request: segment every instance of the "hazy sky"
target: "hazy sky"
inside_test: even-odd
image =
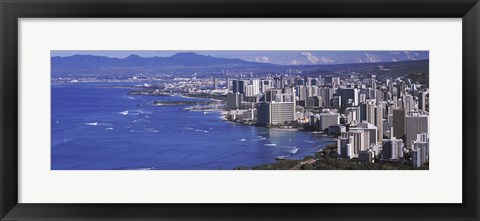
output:
[[[145,50],[141,51],[133,50],[129,51],[121,50],[104,50],[100,51],[78,50],[60,51],[56,51],[51,51],[51,56],[68,56],[80,54],[83,55],[94,55],[110,57],[123,58],[133,54],[145,57],[155,57],[153,56],[165,57],[173,55],[180,52],[194,52],[198,54],[207,55],[224,58],[237,58],[249,61],[263,62],[277,64],[328,64],[351,63],[393,62],[399,61],[418,60],[422,60],[429,59],[429,51],[303,51],[216,51],[177,51]]]

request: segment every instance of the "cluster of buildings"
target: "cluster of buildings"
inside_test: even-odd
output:
[[[412,82],[406,78],[399,78],[393,79],[387,78],[377,79],[376,75],[364,76],[353,75],[345,77],[329,76],[308,77],[290,76],[283,75],[264,79],[222,79],[226,92],[226,109],[231,120],[252,124],[270,127],[282,127],[305,128],[317,131],[322,131],[337,138],[337,149],[339,157],[347,159],[356,159],[362,162],[372,162],[381,161],[406,164],[410,164],[416,167],[420,167],[429,161],[429,121],[428,104],[429,92],[428,85]],[[213,78],[213,85],[215,90],[219,88],[219,78]]]

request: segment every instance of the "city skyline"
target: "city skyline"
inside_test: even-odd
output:
[[[429,59],[397,62],[351,64],[286,66],[247,62],[242,60],[213,57],[190,51],[177,53],[169,57],[144,58],[130,55],[125,59],[85,56],[59,57],[52,56],[52,170],[98,169],[143,170],[206,170],[223,169],[248,170],[428,170],[430,146]],[[261,53],[287,57],[295,53],[318,60],[321,55],[296,51],[268,52]],[[359,52],[363,56],[378,56],[373,51],[351,52],[329,52],[329,57],[343,53],[352,60]],[[387,55],[412,54],[417,52],[383,51]],[[239,51],[231,51],[231,55],[239,55]],[[135,54],[134,50],[124,54]]]

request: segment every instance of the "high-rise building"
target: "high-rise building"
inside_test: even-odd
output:
[[[407,116],[405,121],[406,133],[405,143],[408,149],[409,148],[410,150],[413,141],[417,139],[417,134],[425,133],[429,133],[429,116],[425,114],[413,113],[412,113]]]
[[[412,164],[413,166],[418,167],[422,166],[423,164],[421,154],[421,150],[419,148],[415,148],[411,150]]]
[[[298,100],[303,101],[305,101],[307,97],[307,87],[303,85],[299,85],[298,87],[297,85]]]
[[[241,104],[243,100],[243,94],[237,93],[233,94],[227,94],[226,99],[226,106],[228,110],[231,110],[240,109]]]
[[[270,102],[266,102],[262,101],[257,104],[257,116],[256,123],[260,125],[264,125],[266,126],[270,125],[271,120]]]
[[[298,86],[302,85],[305,86],[305,80],[302,78],[296,77],[295,80],[295,84]]]
[[[366,101],[366,94],[359,94],[359,103],[365,103]]]
[[[390,82],[391,84],[391,79],[387,79],[389,78],[385,79],[385,85],[390,86],[391,85]]]
[[[362,130],[367,131],[369,132],[364,134],[369,136],[364,140],[368,140],[367,146],[376,145],[378,141],[378,128],[374,124],[368,123],[360,123],[355,127],[350,127],[350,130]]]
[[[321,113],[319,119],[320,117],[320,130],[324,130],[331,126],[338,125],[339,125],[340,121],[340,115],[337,113]]]
[[[370,147],[373,145],[376,145],[378,141],[378,135],[377,137],[378,131],[377,127],[372,124],[368,123],[360,123],[355,127],[350,127],[349,130],[351,131],[355,131],[360,130],[364,131],[364,135],[365,137],[364,142],[365,140],[365,146]]]
[[[257,103],[259,101],[259,97],[257,96],[245,96],[244,98],[243,96],[243,101],[246,102],[253,103]]]
[[[269,79],[265,80],[260,80],[260,90],[263,94],[265,92],[269,89],[274,88],[273,84],[273,80]]]
[[[365,103],[359,105],[360,109],[359,107],[360,113],[360,121],[363,122],[365,121],[366,122],[374,124],[375,122],[375,100],[366,100]]]
[[[426,111],[426,93],[424,92],[420,92],[418,95],[418,109],[422,111]]]
[[[216,90],[218,89],[218,78],[213,78],[213,89]]]
[[[410,87],[410,94],[414,96],[416,96],[418,93],[417,86],[415,84],[411,84]]]
[[[404,94],[406,87],[406,85],[404,81],[402,81],[399,83],[399,87],[398,94],[399,92],[399,97],[402,97]]]
[[[353,148],[354,144],[354,137],[352,136],[348,137],[341,137],[337,139],[337,152],[340,158],[350,159],[354,157],[354,152]]]
[[[246,96],[252,96],[257,95],[254,92],[254,86],[252,85],[245,85],[244,94]]]
[[[331,103],[330,102],[332,97],[331,88],[318,88],[318,93],[319,95],[322,99],[322,105],[320,106],[327,107],[331,107]]]
[[[403,99],[403,108],[406,112],[407,113],[411,112],[411,111],[415,110],[415,102],[413,96],[409,94],[405,94],[402,99]]]
[[[274,77],[274,87],[277,88],[282,89],[284,85],[283,80],[283,76],[281,77]]]
[[[400,139],[404,139],[405,135],[405,110],[403,109],[397,109],[393,110],[393,136]]]
[[[317,93],[317,91],[314,92],[314,89],[316,89],[311,86],[306,86],[306,94],[307,98],[310,97],[315,96],[313,95]]]
[[[294,102],[295,104],[295,96],[291,93],[283,93],[279,95],[277,93],[277,97],[280,96],[280,99],[276,99],[276,102]]]
[[[419,167],[428,162],[429,162],[429,135],[426,133],[420,133],[422,134],[417,134],[417,138],[412,144],[412,164],[417,167]]]
[[[239,93],[243,94],[245,93],[244,89],[245,91],[245,86],[247,85],[247,81],[243,80],[233,80],[232,82],[232,86],[233,88],[232,89],[234,94]]]
[[[337,93],[340,97],[341,95],[341,106],[347,106],[347,103],[350,102],[352,103],[352,106],[358,106],[359,94],[359,90],[356,88],[339,88],[338,90],[337,88]]]
[[[307,86],[311,86],[310,77],[306,76],[304,78],[304,85]]]
[[[390,138],[392,139],[384,139],[382,143],[382,159],[389,160],[397,160],[401,158],[403,158],[403,151],[404,145],[402,140],[394,137]]]
[[[226,77],[226,79],[225,86],[227,90],[230,90],[230,81],[229,77]]]
[[[282,88],[282,93],[289,94],[294,94],[293,91],[294,90],[290,87],[286,87]]]
[[[375,120],[374,125],[377,127],[378,131],[378,142],[380,142],[381,144],[383,137],[383,124],[384,108],[383,104],[379,104],[375,109]]]
[[[340,78],[338,77],[332,77],[332,85],[340,85]]]
[[[253,79],[250,81],[250,85],[252,85],[253,89],[253,95],[258,95],[260,92],[260,80],[258,79]]]
[[[310,88],[311,92],[311,96],[320,96],[319,93],[319,91],[318,86],[311,86]]]
[[[327,76],[328,77],[324,77],[323,80],[323,84],[326,85],[332,85],[333,83],[333,77]]]
[[[374,161],[375,154],[373,150],[371,149],[370,149],[363,151],[359,151],[358,157],[358,161],[360,162],[364,162],[373,163]]]
[[[398,100],[397,95],[392,95],[392,99],[393,103],[392,105],[392,109],[399,109]]]
[[[384,101],[385,101],[385,99],[383,91],[379,90],[375,90],[375,98],[377,102]]]
[[[263,125],[283,125],[286,123],[295,121],[295,102],[277,102],[271,101],[273,102],[259,102],[257,106],[257,123]]]
[[[359,107],[348,107],[347,109],[346,107],[345,113],[347,120],[347,124],[355,125],[360,122],[360,114]]]
[[[341,107],[342,97],[338,95],[334,95],[331,102],[331,107],[339,108]]]
[[[412,163],[417,167],[419,167],[424,164],[428,162],[429,160],[428,154],[429,150],[428,143],[425,142],[415,141],[412,144]]]
[[[376,79],[375,75],[372,75],[371,79],[370,80],[370,87],[375,90],[376,88]]]
[[[306,101],[306,107],[311,109],[320,107],[322,103],[321,97],[317,96],[311,96],[313,97],[308,97]]]
[[[368,148],[369,147],[365,145],[365,140],[364,142],[365,137],[364,133],[366,133],[362,130],[359,130],[355,131],[342,132],[339,138],[348,138],[352,137],[352,142],[348,142],[351,144],[352,144],[353,153],[352,157],[358,157],[358,152],[363,150],[367,150]]]
[[[277,89],[268,89],[268,90],[264,92],[263,100],[262,98],[261,100],[265,102],[275,101],[277,93],[282,93]]]
[[[417,134],[417,139],[415,140],[422,142],[427,142],[428,144],[429,140],[429,134],[424,132],[422,133]]]
[[[317,86],[318,87],[319,86],[318,79],[319,78],[311,78],[310,80],[311,84],[309,85],[313,86]]]

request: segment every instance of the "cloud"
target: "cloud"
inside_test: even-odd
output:
[[[361,58],[354,58],[353,62],[356,63],[364,63],[364,60]]]
[[[398,55],[401,53],[397,51],[393,51],[389,53],[392,55]]]
[[[267,56],[264,56],[260,57],[256,57],[255,61],[258,62],[265,63],[269,63],[269,58]]]
[[[413,56],[416,54],[418,57],[418,53],[415,53],[413,55],[408,51],[404,51],[404,53],[406,56],[408,60],[418,60]]]
[[[392,62],[397,62],[398,60],[396,58],[392,58]]]
[[[301,55],[306,56],[307,60],[312,64],[317,64],[320,59],[317,57],[313,55],[309,52],[302,52]]]
[[[334,63],[335,61],[333,59],[323,56],[321,56],[320,59],[322,63]]]
[[[321,56],[319,57],[315,56],[309,52],[302,52],[301,55],[305,56],[307,59],[311,64],[326,63],[334,63],[335,61],[331,58],[325,56]]]
[[[379,62],[382,60],[379,57],[379,56],[373,54],[365,53],[364,54],[369,62]]]
[[[297,60],[294,60],[289,63],[293,65],[298,65],[299,64]]]

